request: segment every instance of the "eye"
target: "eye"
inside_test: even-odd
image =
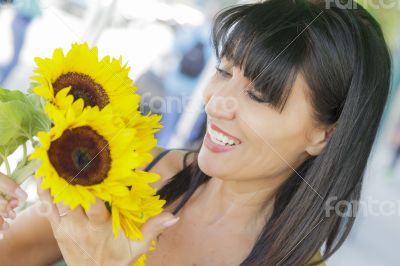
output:
[[[244,92],[250,99],[259,103],[268,103],[265,100],[258,96],[253,92],[250,90],[245,90],[245,92]]]
[[[220,75],[225,78],[231,78],[232,76],[232,74],[223,69],[218,66],[217,65],[216,70],[217,74]]]

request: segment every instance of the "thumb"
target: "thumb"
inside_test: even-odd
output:
[[[152,240],[156,239],[165,229],[174,225],[179,221],[179,217],[175,217],[172,213],[165,212],[163,213],[151,218],[147,222],[142,225],[141,229],[143,236],[143,241],[131,241],[132,246],[133,250],[135,250],[137,254],[142,254],[148,251],[151,244]]]
[[[19,187],[17,183],[16,183],[9,177],[0,173],[0,192],[10,197],[18,199],[21,203],[27,199],[27,194]]]
[[[150,242],[154,239],[156,239],[158,235],[162,233],[165,229],[174,225],[179,221],[179,217],[175,217],[172,213],[166,212],[163,213],[152,218],[147,221],[141,228],[144,238],[145,241],[149,241]]]

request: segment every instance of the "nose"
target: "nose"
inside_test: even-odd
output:
[[[224,119],[231,120],[235,118],[237,113],[238,105],[238,98],[231,93],[229,93],[228,88],[224,87],[225,88],[220,88],[215,90],[211,93],[205,93],[204,97],[205,107],[205,111],[210,118]]]

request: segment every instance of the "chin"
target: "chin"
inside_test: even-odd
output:
[[[232,170],[232,166],[231,166],[225,162],[221,162],[221,160],[219,160],[203,145],[200,150],[199,154],[198,155],[198,165],[201,171],[207,175],[211,177],[213,177],[225,180],[229,177],[233,175]]]

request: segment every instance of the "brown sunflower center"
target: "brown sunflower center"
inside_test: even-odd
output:
[[[60,177],[64,179],[68,182],[74,185],[78,184],[85,186],[94,185],[102,182],[107,176],[111,166],[111,156],[107,141],[89,126],[82,126],[64,132],[61,137],[51,143],[48,153],[50,161]]]
[[[105,107],[109,103],[109,99],[107,94],[101,85],[97,83],[89,76],[84,74],[72,72],[70,72],[61,75],[53,84],[54,92],[56,94],[61,90],[67,87],[71,87],[69,94],[73,95],[74,99],[82,98],[84,102],[85,106],[97,106],[101,109]]]

